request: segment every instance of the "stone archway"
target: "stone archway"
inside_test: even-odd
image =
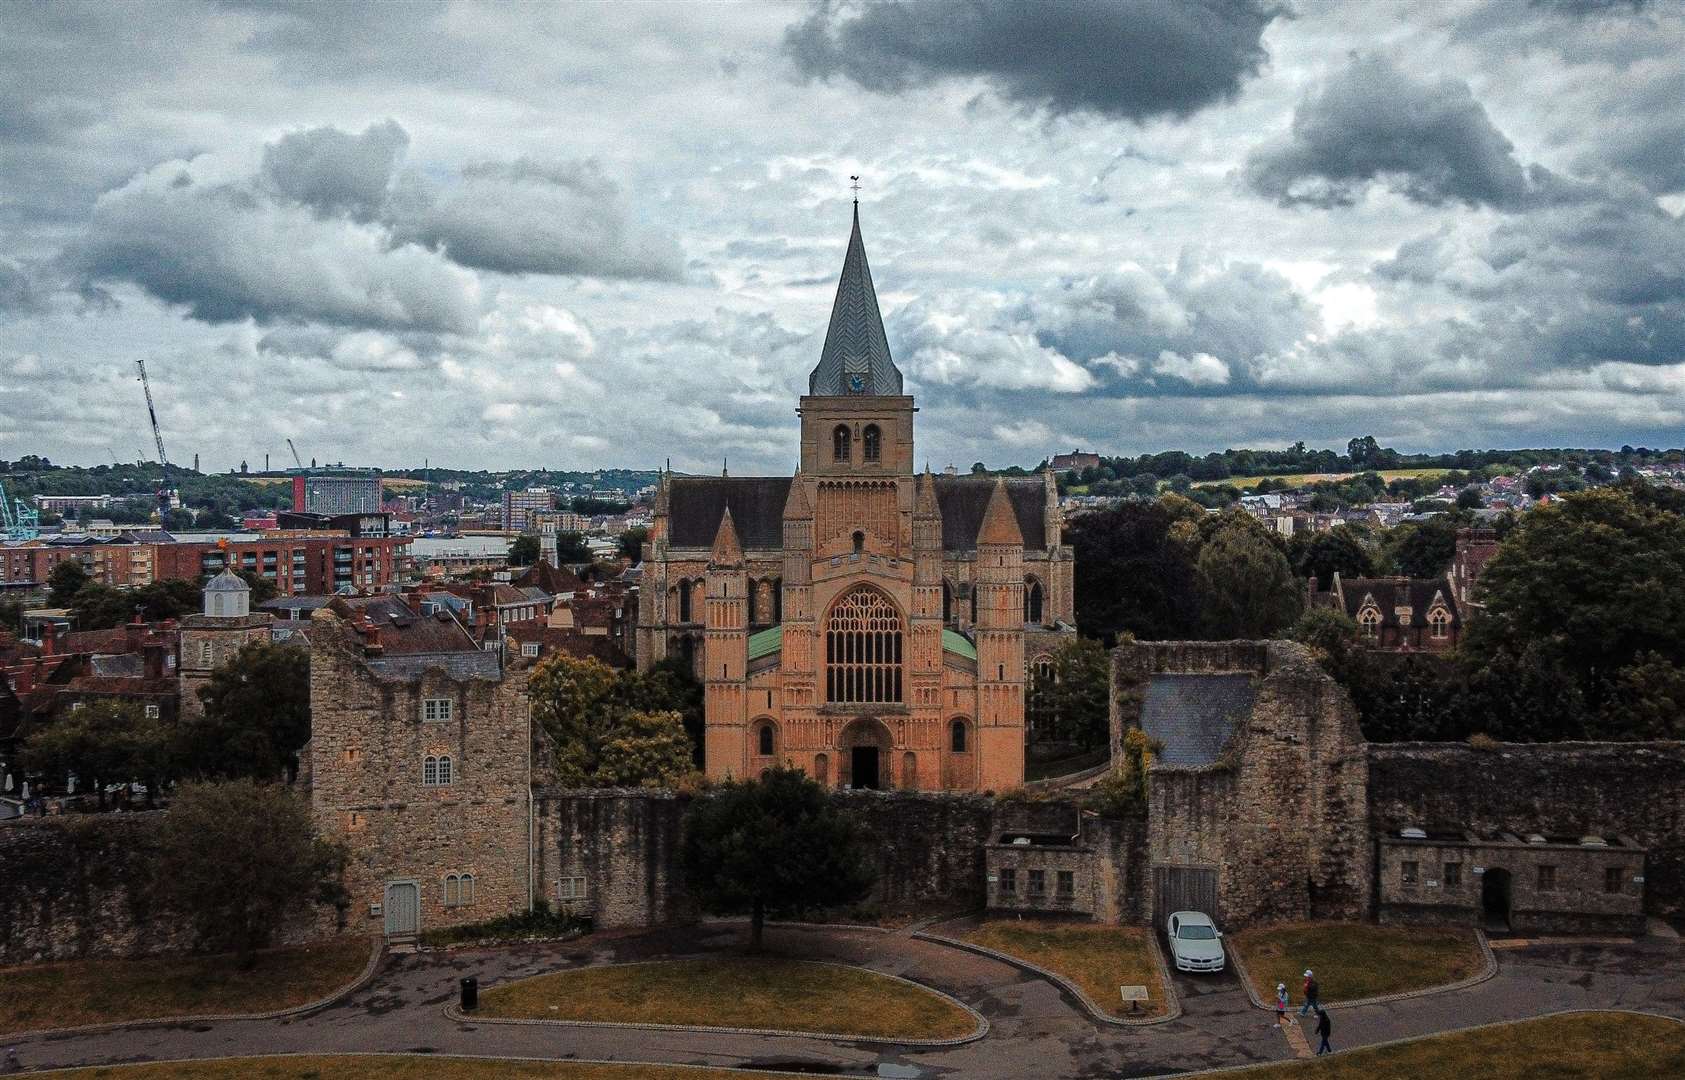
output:
[[[843,731],[839,741],[838,770],[839,786],[846,788],[867,789],[885,789],[891,786],[891,771],[894,765],[890,755],[893,743],[889,730],[881,721],[873,718],[861,718],[849,724]]]

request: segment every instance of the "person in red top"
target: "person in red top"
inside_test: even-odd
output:
[[[1299,1015],[1304,1016],[1319,1008],[1319,987],[1312,970],[1308,969],[1304,973],[1304,981],[1303,990],[1304,1002]]]

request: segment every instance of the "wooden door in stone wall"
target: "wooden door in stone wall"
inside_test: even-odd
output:
[[[392,882],[386,886],[384,907],[386,936],[414,935],[419,932],[419,889],[415,882]]]
[[[1195,911],[1207,914],[1216,920],[1220,917],[1217,908],[1217,869],[1208,867],[1199,867],[1158,865],[1154,867],[1154,921],[1156,926],[1162,926],[1170,914],[1179,911]]]

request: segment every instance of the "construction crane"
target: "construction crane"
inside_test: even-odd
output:
[[[289,436],[286,440],[296,464],[301,471],[304,467],[302,461],[292,441]]]
[[[165,521],[170,508],[171,496],[169,481],[169,464],[157,418],[143,359],[136,359],[137,366],[142,384],[158,455],[162,470],[162,485],[157,493],[157,510],[160,523]]]
[[[36,539],[40,535],[38,510],[30,506],[21,498],[9,501],[4,486],[0,484],[0,536],[9,541],[20,541]]]

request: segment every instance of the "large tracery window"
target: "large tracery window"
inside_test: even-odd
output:
[[[826,631],[827,701],[831,703],[902,703],[903,628],[900,615],[882,594],[871,588],[856,588],[840,599],[831,612]]]

